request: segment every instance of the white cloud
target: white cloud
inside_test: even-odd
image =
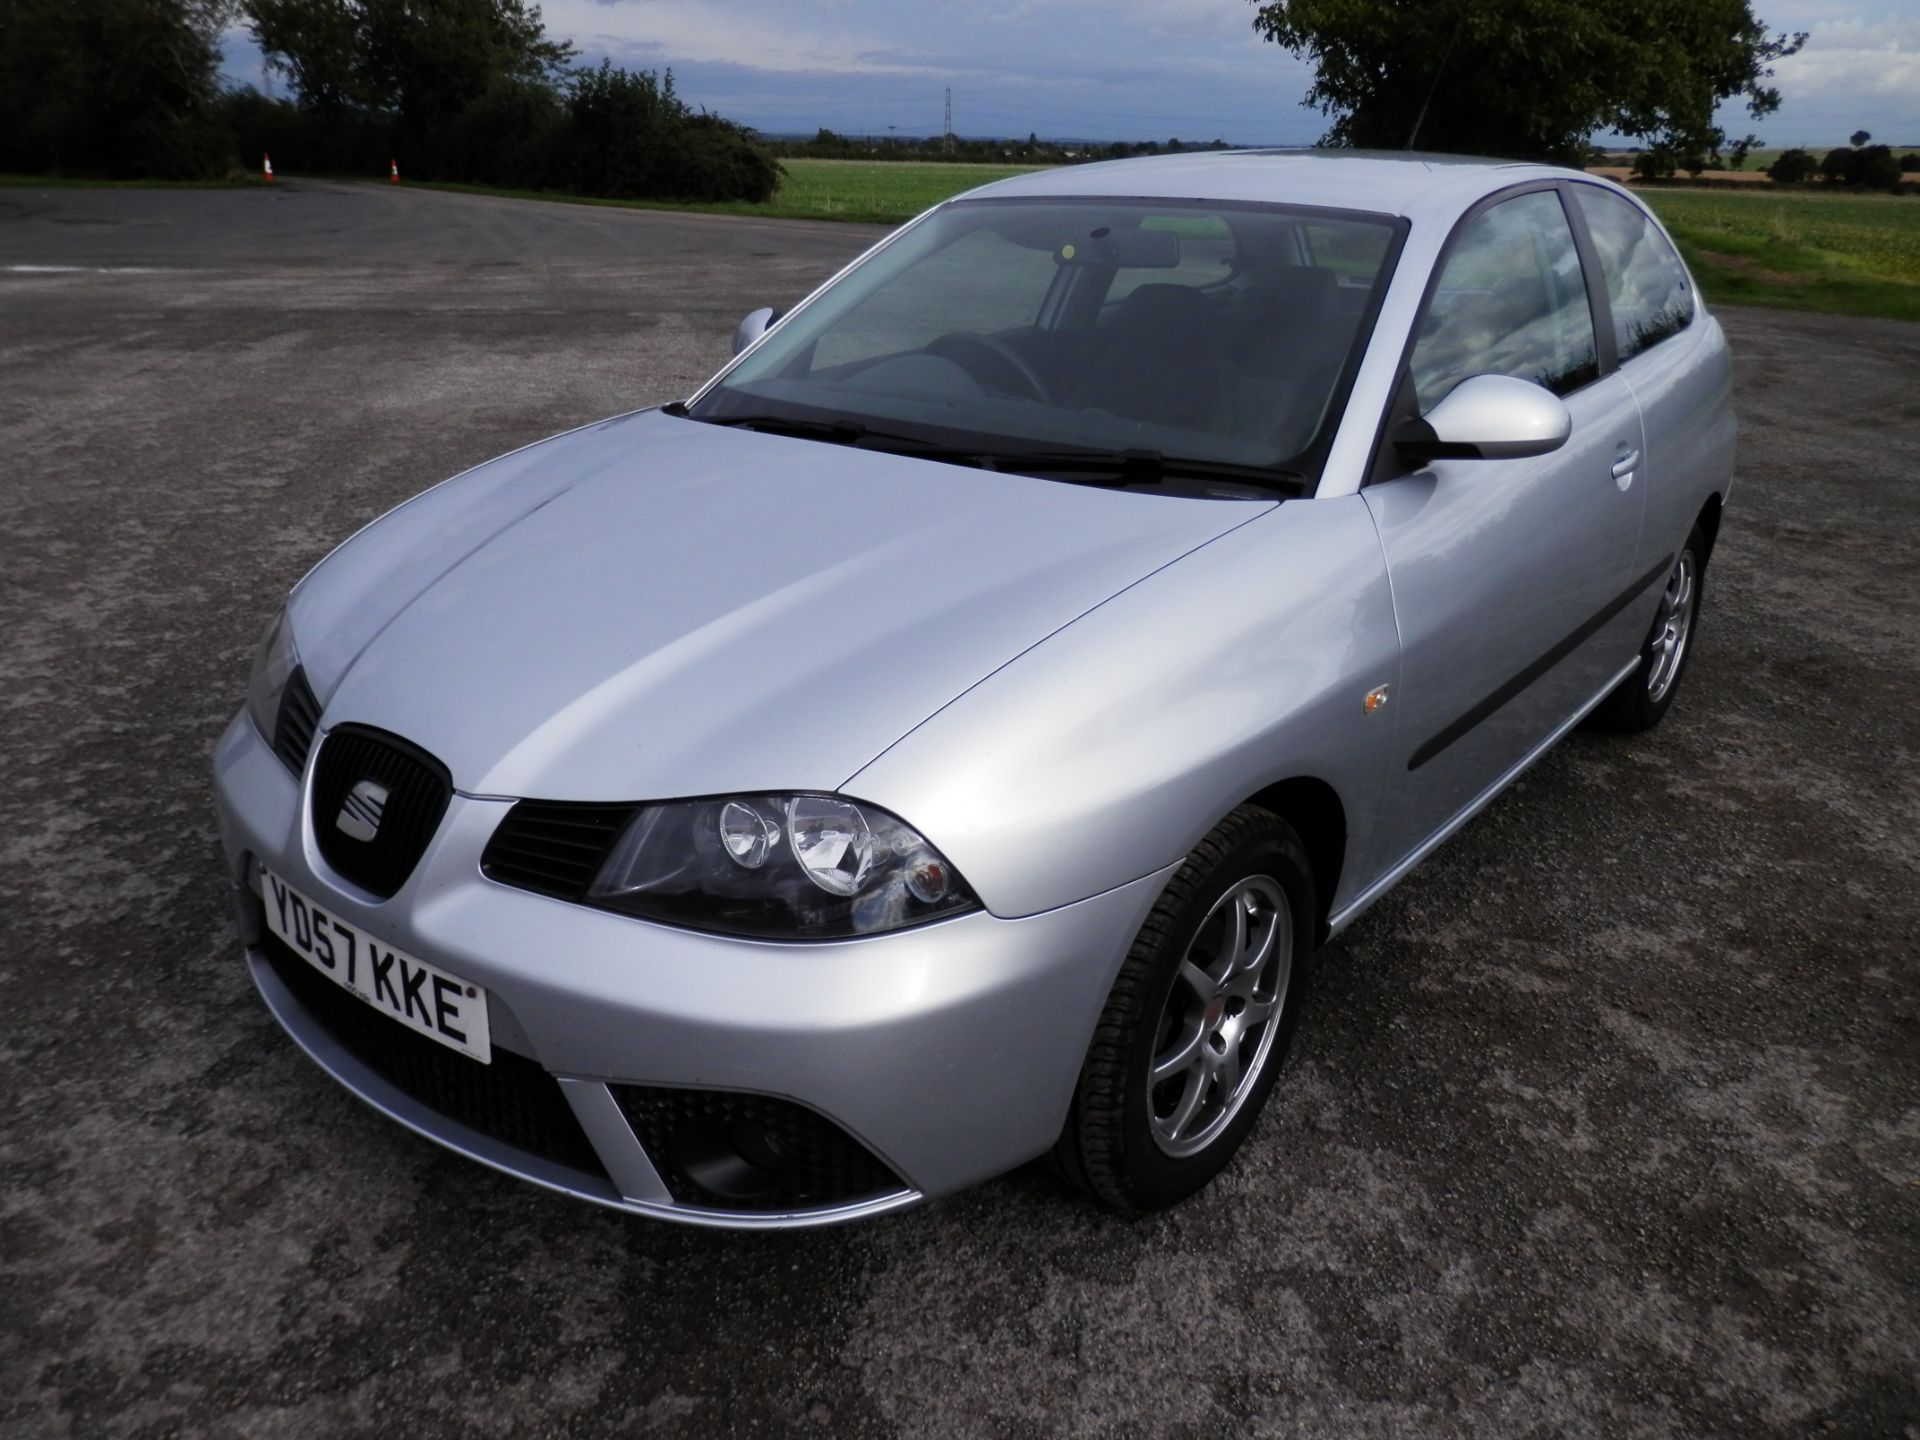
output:
[[[817,21],[803,29],[795,27],[791,7],[752,3],[708,4],[693,0],[643,0],[639,3],[602,3],[598,0],[549,0],[542,8],[548,32],[571,37],[584,50],[594,45],[656,51],[664,63],[725,63],[765,70],[847,74],[902,74],[925,69],[863,58],[874,50],[874,33],[858,27],[822,26]]]
[[[1920,10],[1879,8],[1852,0],[1801,0],[1789,11],[1774,11],[1766,5],[1756,6],[1773,31],[1808,32],[1803,50],[1776,63],[1773,81],[1782,96],[1781,110],[1756,126],[1771,144],[1837,144],[1858,127],[1893,141],[1920,140]],[[1733,119],[1733,128],[1741,129],[1747,117]]]

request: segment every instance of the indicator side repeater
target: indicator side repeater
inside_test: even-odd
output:
[[[1385,706],[1389,695],[1389,686],[1381,685],[1368,692],[1364,700],[1364,712],[1369,715],[1373,714]]]

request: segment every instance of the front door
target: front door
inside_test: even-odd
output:
[[[1410,379],[1422,414],[1469,376],[1493,373],[1533,380],[1561,395],[1573,419],[1569,442],[1545,457],[1503,460],[1441,460],[1363,490],[1383,546],[1402,643],[1401,674],[1394,696],[1396,757],[1387,783],[1378,865],[1389,868],[1464,811],[1588,702],[1635,652],[1644,616],[1622,617],[1646,494],[1636,464],[1644,442],[1634,394],[1617,373],[1601,377],[1592,312],[1574,238],[1557,189],[1523,191],[1467,218],[1450,246],[1409,359]]]

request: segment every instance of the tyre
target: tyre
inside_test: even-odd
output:
[[[1241,806],[1194,849],[1151,911],[1121,968],[1095,1032],[1054,1157],[1057,1170],[1094,1197],[1119,1210],[1142,1212],[1166,1208],[1200,1189],[1228,1164],[1258,1117],[1289,1047],[1313,937],[1315,912],[1312,872],[1304,848],[1291,827],[1268,811]]]
[[[1697,525],[1690,533],[1669,574],[1656,617],[1641,650],[1640,664],[1596,709],[1590,718],[1595,728],[1630,733],[1648,730],[1661,720],[1673,702],[1690,657],[1704,588],[1706,541]]]

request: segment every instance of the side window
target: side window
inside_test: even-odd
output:
[[[1393,235],[1379,226],[1359,226],[1349,223],[1308,221],[1299,227],[1307,251],[1309,264],[1328,269],[1344,281],[1351,280],[1369,286],[1379,273]]]
[[[1691,286],[1681,263],[1664,237],[1633,204],[1591,185],[1577,185],[1573,188],[1598,255],[1611,305],[1619,357],[1622,362],[1682,330],[1691,322],[1695,309]]]
[[[947,332],[989,333],[1032,324],[1058,271],[1050,251],[1021,247],[982,227],[916,262],[919,284],[884,286],[825,331],[817,344],[813,370],[919,349]],[[928,296],[938,297],[938,308],[928,308]]]
[[[1479,374],[1503,374],[1532,381],[1563,395],[1598,377],[1597,355],[1591,313],[1574,239],[1557,193],[1537,190],[1500,203],[1478,215],[1455,240],[1436,285],[1412,355],[1411,368],[1420,410],[1426,412],[1463,380]]]

